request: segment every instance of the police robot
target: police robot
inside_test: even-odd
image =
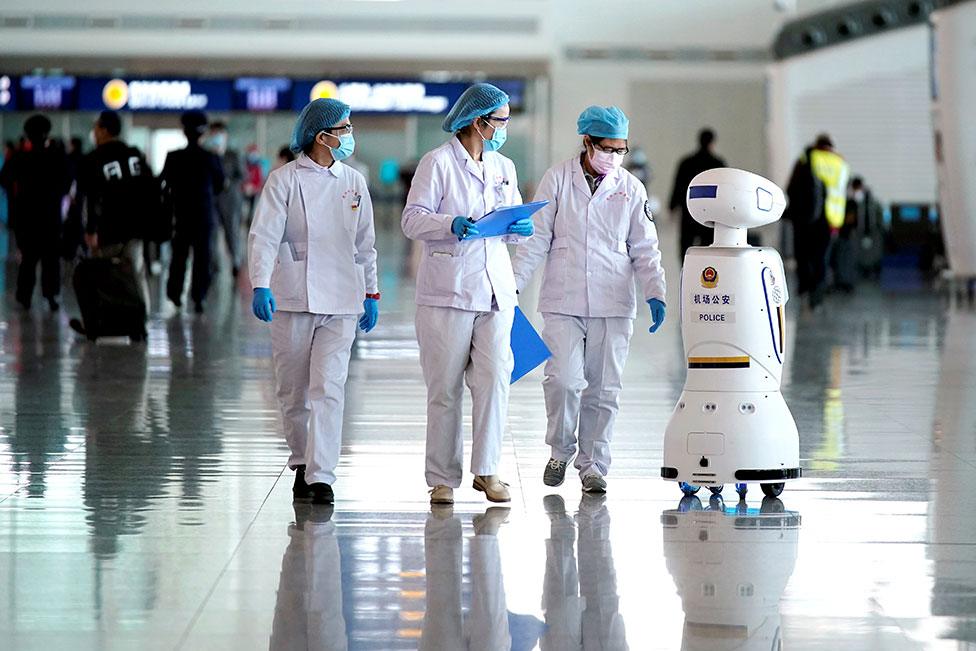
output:
[[[681,288],[682,334],[688,367],[686,383],[666,429],[662,478],[677,482],[685,495],[693,495],[706,485],[713,494],[721,494],[725,484],[734,482],[739,496],[744,499],[748,483],[759,483],[766,496],[775,497],[782,493],[786,481],[800,477],[798,430],[780,390],[786,348],[785,311],[788,295],[782,259],[773,248],[749,246],[746,230],[778,221],[786,206],[783,190],[767,179],[741,169],[719,168],[698,174],[689,185],[686,201],[693,219],[715,230],[712,246],[689,248],[684,261]]]
[[[677,510],[665,511],[662,515],[664,554],[667,568],[675,583],[685,615],[681,651],[765,651],[782,649],[780,602],[796,564],[801,517],[798,513],[786,510],[777,498],[765,498],[761,509],[739,507],[725,509],[720,497],[713,496],[705,510],[696,496],[685,496]]]

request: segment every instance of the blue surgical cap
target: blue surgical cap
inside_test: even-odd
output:
[[[509,96],[497,87],[487,83],[477,83],[468,88],[456,102],[442,123],[442,129],[446,132],[453,133],[473,123],[477,118],[491,113],[509,102]]]
[[[581,113],[577,122],[578,134],[601,138],[620,139],[627,139],[629,131],[629,121],[625,114],[618,108],[614,106],[606,107],[590,106]]]
[[[334,126],[349,116],[352,111],[348,105],[336,99],[328,98],[319,98],[307,104],[301,112],[296,122],[293,132],[290,147],[291,151],[297,154],[306,148],[320,131]]]

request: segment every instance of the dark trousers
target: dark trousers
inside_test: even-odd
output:
[[[693,246],[707,246],[711,244],[713,240],[712,229],[702,225],[697,222],[689,215],[683,214],[681,223],[680,246],[680,254],[683,260],[683,258],[689,248]]]
[[[18,246],[21,256],[21,262],[18,271],[16,297],[19,302],[29,308],[36,283],[36,269],[39,262],[41,266],[41,279],[42,293],[45,298],[52,299],[56,297],[60,291],[61,270],[60,263],[60,242],[58,237],[54,237],[51,241],[45,241],[42,237],[34,235],[18,237]]]
[[[167,296],[175,303],[179,304],[184,290],[187,262],[191,252],[193,258],[190,290],[191,298],[195,303],[203,302],[208,292],[212,276],[211,267],[212,243],[214,228],[213,223],[207,223],[182,227],[178,224],[175,230],[172,242],[172,257],[167,285]]]
[[[826,288],[827,256],[831,238],[830,231],[825,220],[820,220],[807,224],[794,224],[794,255],[796,260],[799,285],[799,291],[801,295],[809,294],[811,307],[816,307],[822,301]]]

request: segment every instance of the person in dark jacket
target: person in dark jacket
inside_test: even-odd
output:
[[[181,117],[181,123],[189,144],[183,149],[170,152],[167,156],[162,174],[163,187],[173,208],[175,218],[172,246],[172,256],[167,287],[167,296],[177,307],[181,307],[188,258],[192,250],[193,262],[190,294],[197,313],[203,313],[205,300],[211,281],[211,263],[212,241],[217,219],[215,199],[224,186],[225,180],[221,162],[218,156],[202,147],[200,141],[207,128],[207,117],[202,111],[186,111]]]
[[[118,256],[126,260],[139,288],[143,304],[148,308],[148,288],[146,282],[143,245],[148,223],[159,200],[159,186],[141,152],[120,139],[122,123],[119,115],[113,111],[103,111],[95,121],[92,133],[97,147],[83,159],[79,167],[76,201],[81,205],[85,244],[94,255]],[[83,325],[73,319],[70,324],[75,330],[84,333]]]
[[[810,309],[817,309],[823,301],[827,288],[827,274],[829,253],[833,236],[829,218],[831,209],[840,214],[841,223],[837,225],[838,230],[843,224],[845,202],[832,202],[830,179],[841,180],[846,191],[846,164],[834,150],[833,142],[827,134],[820,134],[812,146],[808,147],[795,163],[786,191],[788,202],[783,218],[793,222],[794,254],[797,265],[798,288],[801,299],[808,299]],[[832,169],[837,169],[836,173],[830,174]]]
[[[727,166],[725,161],[714,154],[714,145],[717,137],[712,129],[704,128],[698,133],[699,148],[696,152],[686,157],[679,163],[669,206],[672,211],[681,210],[681,226],[680,253],[682,258],[689,247],[697,245],[710,245],[712,240],[712,230],[700,224],[693,219],[686,205],[686,194],[688,187],[695,176],[704,171]]]
[[[229,135],[226,125],[220,121],[210,125],[208,134],[205,139],[206,148],[221,157],[225,178],[225,185],[217,198],[216,204],[220,223],[231,260],[231,269],[234,279],[238,276],[242,258],[241,235],[241,225],[244,202],[244,184],[247,173],[244,166],[244,160],[238,151],[229,147]]]
[[[16,153],[0,172],[0,184],[7,193],[10,203],[10,221],[21,257],[17,280],[16,300],[26,309],[30,308],[36,282],[36,267],[40,262],[42,292],[52,311],[59,309],[58,298],[61,277],[60,256],[62,216],[62,201],[69,191],[70,183],[67,160],[63,150],[50,146],[49,137],[52,126],[49,118],[36,113],[25,121],[24,127],[28,146]]]

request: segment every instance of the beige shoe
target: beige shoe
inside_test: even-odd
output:
[[[438,485],[429,491],[431,504],[454,504],[453,491],[451,487],[444,485]]]
[[[485,493],[488,500],[492,502],[510,502],[511,498],[507,483],[503,482],[494,474],[489,476],[476,476],[473,483],[474,489]]]
[[[507,522],[507,518],[511,510],[509,507],[489,507],[484,514],[475,515],[472,521],[476,535],[497,535],[501,525]]]

